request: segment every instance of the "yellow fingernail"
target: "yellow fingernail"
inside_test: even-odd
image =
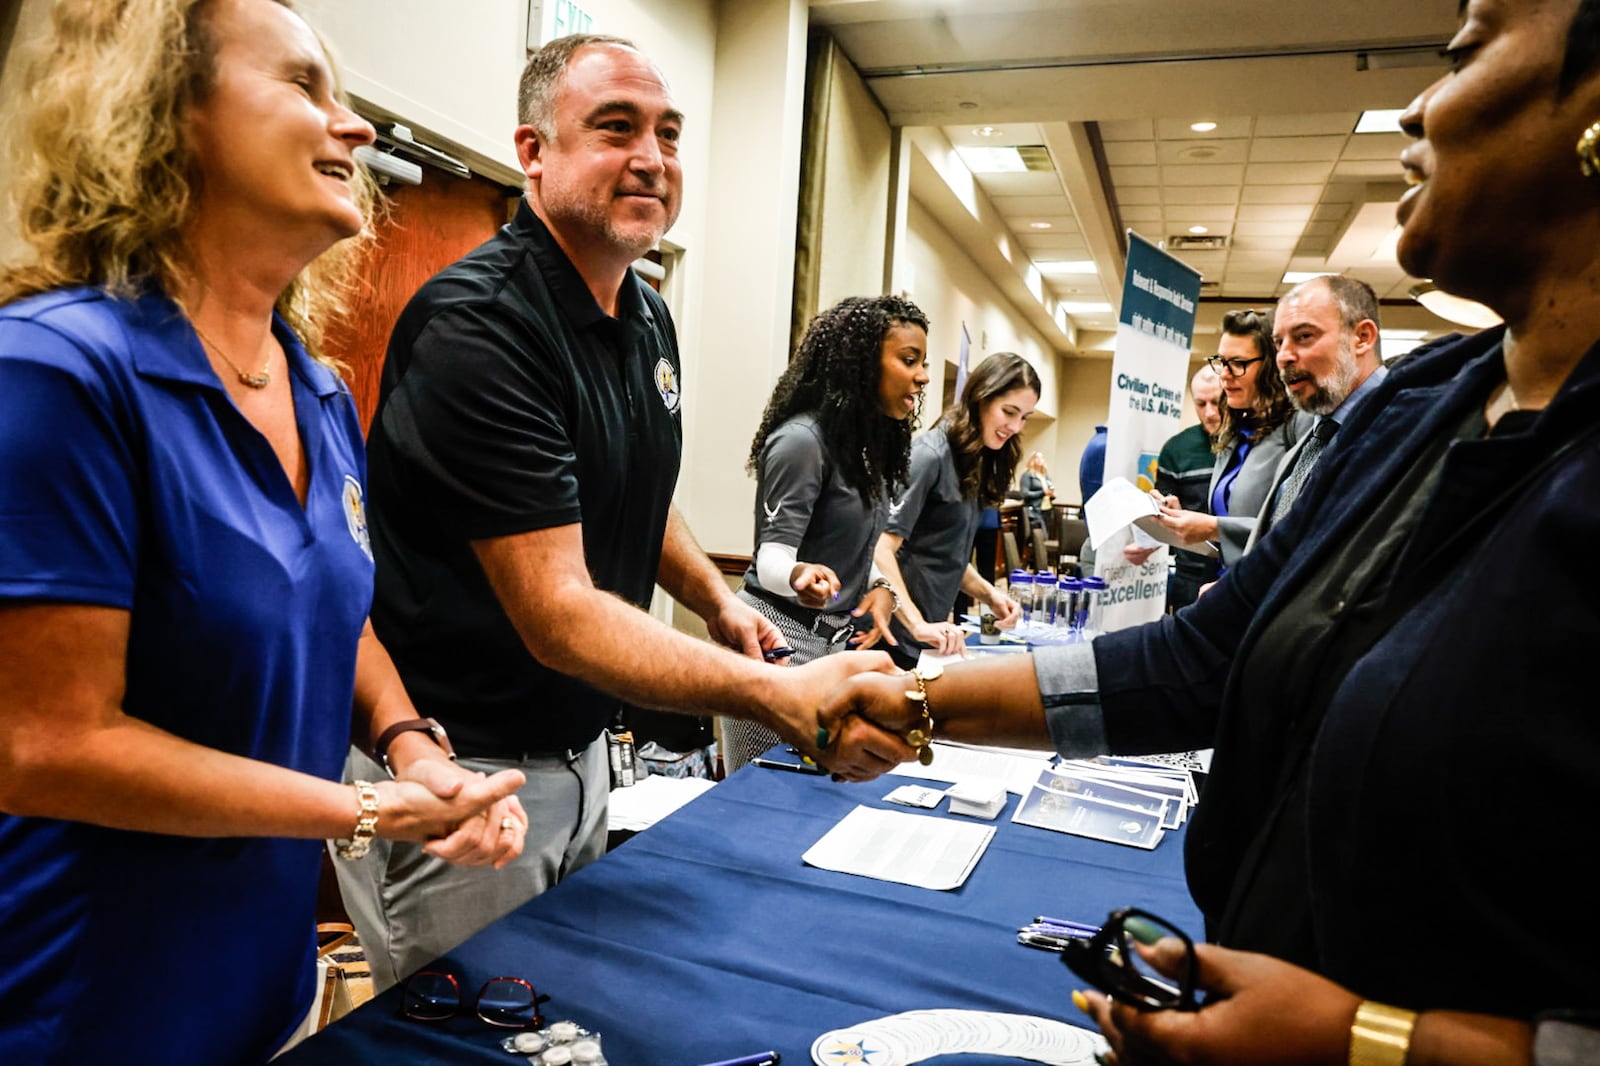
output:
[[[1071,998],[1074,1005],[1078,1010],[1087,1013],[1090,1005],[1084,993],[1080,990],[1073,990],[1071,994]]]

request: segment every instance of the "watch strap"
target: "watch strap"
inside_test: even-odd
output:
[[[426,732],[451,760],[456,759],[456,755],[443,726],[435,719],[428,717],[400,721],[392,724],[383,731],[374,743],[373,750],[375,760],[392,776],[393,772],[388,759],[388,750],[393,741],[402,734],[415,731]]]

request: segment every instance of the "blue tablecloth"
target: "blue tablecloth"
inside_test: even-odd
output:
[[[749,767],[476,936],[442,961],[473,991],[491,976],[522,976],[551,997],[546,1018],[569,1018],[601,1033],[611,1066],[692,1066],[768,1049],[780,1050],[787,1066],[808,1063],[814,1038],[828,1030],[911,1009],[958,1008],[1035,1014],[1090,1026],[1068,998],[1076,980],[1054,954],[1019,946],[1017,927],[1040,913],[1098,923],[1115,907],[1134,904],[1162,915],[1199,938],[1202,923],[1183,882],[1181,832],[1169,834],[1153,853],[1010,823],[1018,798],[1010,796],[991,845],[961,890],[937,892],[806,867],[799,856],[857,804],[905,810],[880,799],[903,780],[889,777],[864,785],[834,784],[826,778]],[[437,1026],[398,1017],[399,990],[391,990],[279,1060],[285,1066],[521,1062],[498,1047],[505,1034],[466,1015]],[[968,1066],[1016,1060],[965,1054],[948,1060]]]

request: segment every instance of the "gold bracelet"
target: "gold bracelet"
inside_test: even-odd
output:
[[[1348,1062],[1350,1066],[1403,1066],[1407,1057],[1413,1029],[1417,1016],[1415,1012],[1365,1000],[1358,1008],[1351,1026]]]
[[[904,694],[908,700],[921,705],[923,724],[910,730],[905,738],[907,745],[916,749],[919,763],[925,766],[931,764],[933,760],[931,745],[934,729],[934,721],[931,714],[931,703],[928,696],[927,679],[920,669],[913,669],[909,674],[917,683],[917,691],[908,691]]]
[[[359,801],[358,818],[348,842],[337,845],[336,852],[340,859],[351,860],[360,859],[368,853],[374,838],[379,815],[379,795],[375,787],[369,782],[359,780],[353,782]]]

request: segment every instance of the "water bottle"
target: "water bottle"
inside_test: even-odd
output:
[[[1055,572],[1048,570],[1037,571],[1034,580],[1034,616],[1039,626],[1049,626],[1053,624],[1056,602],[1057,585]]]
[[[1082,624],[1083,640],[1091,641],[1100,634],[1103,622],[1104,596],[1107,584],[1104,578],[1096,576],[1084,579],[1084,588],[1080,613],[1083,619]]]
[[[1054,627],[1071,631],[1075,628],[1075,621],[1081,589],[1081,582],[1076,578],[1069,576],[1062,576],[1057,583],[1057,603],[1053,621]]]
[[[1013,598],[1019,604],[1021,623],[1025,626],[1031,621],[1034,599],[1034,581],[1032,575],[1022,570],[1012,571],[1010,579],[1010,588]]]

